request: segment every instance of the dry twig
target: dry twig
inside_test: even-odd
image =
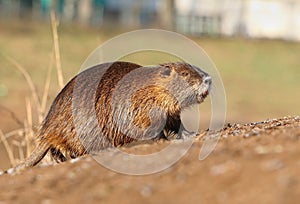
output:
[[[61,65],[60,51],[59,44],[57,29],[57,21],[55,15],[55,13],[52,9],[51,14],[51,21],[52,29],[53,41],[55,54],[57,75],[58,79],[59,87],[62,89],[64,85],[63,78],[62,70]]]
[[[2,131],[0,129],[0,134],[1,140],[8,154],[9,159],[11,164],[14,166],[16,164],[12,149],[11,148],[8,143],[6,138]]]

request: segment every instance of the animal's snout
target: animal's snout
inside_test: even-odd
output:
[[[204,76],[203,81],[204,83],[210,86],[212,84],[212,80],[211,76]]]

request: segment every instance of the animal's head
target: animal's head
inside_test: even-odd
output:
[[[178,98],[183,106],[189,106],[196,103],[201,103],[208,95],[210,91],[212,83],[212,79],[208,74],[197,67],[183,62],[177,62],[175,63],[166,63],[160,65],[160,76],[162,80],[169,83],[169,87],[172,91],[174,95]]]

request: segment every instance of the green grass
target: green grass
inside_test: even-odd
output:
[[[226,91],[228,104],[227,117],[229,122],[242,121],[247,122],[288,115],[300,115],[300,109],[299,105],[300,99],[299,91],[300,83],[300,44],[281,41],[260,40],[226,39],[192,38],[207,52],[218,68],[223,80]],[[40,94],[43,89],[53,47],[51,28],[50,24],[43,24],[33,23],[23,24],[14,22],[10,23],[0,22],[0,51],[12,57],[28,70]],[[108,32],[73,26],[60,26],[59,31],[59,38],[65,83],[78,72],[81,65],[90,53],[103,42],[115,35]],[[0,55],[0,88],[6,92],[0,98],[0,105],[10,108],[22,119],[25,113],[25,97],[31,94],[22,75],[15,69],[13,65]],[[54,70],[49,98],[49,105],[59,90]],[[0,128],[6,130],[11,129],[14,124],[8,118],[6,122],[1,120]],[[1,116],[6,114],[0,111]]]
[[[222,77],[226,91],[227,101],[227,122],[250,122],[290,115],[300,115],[300,96],[299,92],[300,84],[300,43],[287,42],[283,41],[232,39],[190,38],[201,46],[208,54],[216,65]],[[1,55],[2,52],[14,59],[28,71],[36,87],[39,97],[43,94],[48,69],[50,64],[53,47],[52,33],[50,24],[15,22],[0,22],[0,130],[4,133],[21,128],[24,132],[25,128],[21,127],[20,122],[28,121],[26,113],[26,99],[32,94],[24,77],[14,65]],[[80,70],[80,66],[92,51],[105,41],[123,31],[104,31],[75,26],[59,26],[59,39],[63,72],[65,83]],[[159,63],[173,60],[177,57],[163,53],[155,52],[141,52],[123,56],[122,60],[132,60],[139,63]],[[52,77],[47,106],[49,106],[60,89],[58,85],[55,69],[53,69],[51,75]],[[205,128],[209,119],[210,105],[208,99],[201,107],[201,117],[206,121],[201,128]],[[3,156],[0,168],[6,169],[9,163],[8,157]],[[38,128],[37,114],[33,113],[34,128]],[[19,122],[15,121],[6,109],[13,111]],[[11,143],[19,135],[16,134],[14,138],[9,138],[7,142]],[[2,142],[0,148],[0,154],[5,152]],[[15,147],[11,152],[17,153]],[[36,110],[34,103],[31,109]],[[24,137],[19,139],[24,142]],[[27,111],[29,106],[27,101]]]
[[[278,117],[286,115],[300,115],[300,106],[299,108],[300,96],[299,92],[300,84],[299,78],[300,76],[300,44],[296,43],[280,41],[260,40],[224,39],[214,40],[210,39],[204,40],[197,40],[212,58],[219,70],[223,78],[228,100],[228,117],[231,121],[238,120],[247,121],[273,117]]]

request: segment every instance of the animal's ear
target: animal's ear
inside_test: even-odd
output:
[[[165,66],[163,66],[160,71],[160,76],[164,78],[166,78],[170,76],[171,74],[171,68],[167,65]]]

